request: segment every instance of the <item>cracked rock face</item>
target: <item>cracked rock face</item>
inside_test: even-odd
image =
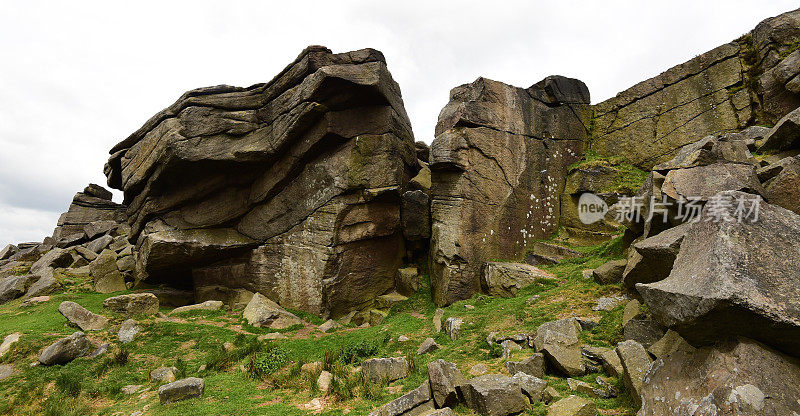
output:
[[[790,415],[800,413],[800,368],[795,360],[746,338],[741,338],[694,351],[680,350],[654,362],[644,379],[641,391],[642,405],[639,415],[644,416],[701,414],[738,415]]]
[[[607,100],[594,106],[592,148],[604,155],[620,156],[645,169],[649,169],[672,158],[681,147],[707,135],[735,131],[753,124],[772,124],[800,105],[800,77],[800,53],[787,55],[792,44],[800,38],[800,9],[761,22],[752,32],[735,41],[718,47],[672,68],[653,78],[643,81]],[[761,71],[754,79],[748,79],[747,65],[758,65]]]
[[[431,275],[434,300],[438,305],[446,305],[469,297],[480,289],[480,271],[484,262],[494,258],[521,258],[534,241],[551,235],[557,228],[559,216],[559,198],[563,191],[567,167],[579,160],[583,152],[588,122],[588,91],[581,81],[560,77],[549,77],[526,90],[483,78],[452,89],[450,101],[440,113],[435,139],[430,149],[431,189]]]
[[[245,88],[218,86],[188,91],[178,101],[149,120],[143,127],[114,147],[105,170],[109,185],[124,191],[132,237],[140,252],[137,267],[138,279],[196,288],[223,286],[259,292],[285,306],[323,315],[341,316],[391,288],[404,251],[399,202],[408,181],[419,169],[413,137],[398,86],[393,80],[379,51],[367,49],[335,55],[323,47],[309,47],[272,81]]]

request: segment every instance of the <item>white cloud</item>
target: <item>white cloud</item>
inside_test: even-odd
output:
[[[20,240],[39,240],[56,225],[51,213],[65,209],[74,194],[89,182],[104,183],[102,168],[109,148],[135,130],[154,113],[173,102],[185,90],[214,84],[248,85],[269,80],[309,44],[324,44],[336,52],[373,47],[385,52],[391,72],[401,86],[417,139],[431,142],[439,110],[446,104],[450,88],[482,76],[526,87],[553,73],[583,79],[596,102],[752,29],[760,20],[797,7],[794,1],[695,1],[649,2],[627,1],[514,1],[489,3],[476,1],[329,1],[283,2],[245,1],[140,1],[134,2],[5,0],[0,18],[0,199],[0,244]],[[32,225],[51,217],[50,223],[25,229],[20,221],[29,214]]]

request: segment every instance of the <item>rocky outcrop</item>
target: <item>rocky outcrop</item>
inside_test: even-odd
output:
[[[641,82],[612,98],[594,106],[592,141],[592,148],[604,155],[622,157],[638,166],[648,169],[673,157],[681,147],[707,135],[735,131],[752,124],[773,123],[800,105],[800,97],[787,86],[800,71],[795,54],[787,54],[800,37],[800,9],[761,22],[752,32],[733,42],[721,46],[674,67],[655,77]]]
[[[482,270],[481,277],[481,285],[483,292],[493,296],[510,297],[514,297],[518,291],[534,283],[539,279],[554,279],[555,275],[530,265],[525,264],[502,262],[486,262]]]
[[[78,192],[74,197],[67,211],[59,218],[57,226],[53,234],[53,238],[64,245],[74,245],[96,238],[99,232],[98,227],[104,227],[106,232],[116,228],[115,224],[125,223],[127,219],[125,206],[112,202],[112,193],[99,185],[90,184],[82,192]]]
[[[431,146],[430,165],[432,177],[431,200],[431,278],[435,303],[444,305],[469,297],[480,290],[480,271],[483,263],[494,258],[521,259],[535,240],[550,236],[557,228],[559,216],[559,196],[563,191],[567,167],[581,158],[587,130],[589,93],[584,84],[577,80],[557,76],[549,77],[526,90],[483,78],[451,90],[450,101],[440,113],[435,140]]]
[[[800,216],[783,208],[760,202],[757,221],[750,217],[737,222],[737,198],[746,198],[751,202],[755,196],[736,192],[726,192],[719,195],[731,203],[716,207],[707,205],[703,211],[703,220],[690,224],[669,277],[659,282],[635,285],[654,316],[663,324],[678,332],[691,343],[712,343],[722,336],[740,335],[758,340],[788,352],[797,351],[800,346],[800,288],[797,284],[797,271],[800,267]],[[727,220],[714,221],[712,215],[714,208]]]
[[[657,359],[644,379],[641,389],[642,407],[639,416],[649,416],[688,414],[783,415],[800,414],[800,368],[797,361],[752,340],[741,338],[693,351],[679,350],[671,355]]]
[[[397,84],[392,80],[382,54],[372,48],[334,55],[327,48],[314,46],[307,49],[272,81],[245,88],[218,86],[190,91],[113,148],[105,170],[110,186],[124,191],[132,231],[131,238],[139,247],[138,279],[153,282],[166,282],[178,286],[226,286],[259,292],[282,305],[322,315],[341,316],[391,289],[404,251],[400,215],[401,195],[418,166],[412,133]]]

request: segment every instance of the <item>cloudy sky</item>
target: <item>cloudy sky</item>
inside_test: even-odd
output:
[[[65,211],[73,195],[90,182],[105,184],[102,168],[109,148],[143,124],[153,114],[173,102],[185,89],[220,84],[245,86],[269,80],[309,44],[322,44],[338,52],[370,47],[383,50],[394,78],[399,82],[417,139],[430,142],[439,110],[446,104],[450,88],[482,76],[526,87],[553,73],[582,79],[589,86],[593,102],[599,102],[636,83],[734,38],[753,28],[759,21],[797,7],[796,1],[560,1],[319,1],[108,1],[68,1],[4,0],[0,6],[0,207],[0,244],[39,240],[51,233],[61,212]]]

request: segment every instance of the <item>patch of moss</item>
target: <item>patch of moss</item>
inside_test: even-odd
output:
[[[647,178],[648,173],[628,163],[624,158],[617,156],[601,156],[597,152],[587,149],[582,160],[569,166],[568,170],[569,174],[578,169],[589,169],[599,167],[610,168],[617,172],[611,185],[599,190],[598,193],[615,193],[625,195],[634,195]]]

